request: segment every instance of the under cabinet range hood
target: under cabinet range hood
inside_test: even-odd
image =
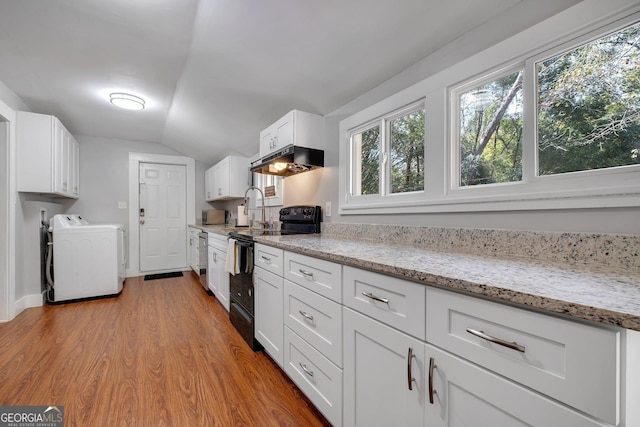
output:
[[[284,176],[288,176],[324,167],[324,151],[300,146],[290,145],[280,150],[279,150],[252,163],[251,168],[251,172],[273,175]]]

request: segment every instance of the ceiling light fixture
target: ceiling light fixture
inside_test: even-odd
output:
[[[141,110],[145,108],[145,100],[137,96],[125,93],[111,93],[109,96],[112,104],[121,108],[132,110]]]

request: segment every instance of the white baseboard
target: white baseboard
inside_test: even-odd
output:
[[[42,294],[33,294],[31,295],[27,295],[21,298],[15,302],[15,310],[14,312],[16,316],[26,309],[33,307],[39,307],[43,305],[43,298]]]

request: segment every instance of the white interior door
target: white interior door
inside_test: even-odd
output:
[[[187,247],[186,243],[187,223],[186,194],[186,167],[182,165],[176,165],[149,163],[139,163],[139,216],[140,224],[139,228],[140,272],[162,271],[182,269],[187,268]]]

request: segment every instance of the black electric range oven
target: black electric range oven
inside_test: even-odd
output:
[[[241,232],[230,232],[230,238],[236,240],[237,254],[239,258],[238,266],[239,273],[230,276],[230,319],[232,324],[251,348],[255,351],[263,350],[262,345],[255,339],[254,308],[253,258],[254,250],[254,237],[268,235],[314,234],[320,232],[321,210],[320,206],[292,206],[280,209],[279,219],[282,227],[278,231],[266,230],[249,230]]]

